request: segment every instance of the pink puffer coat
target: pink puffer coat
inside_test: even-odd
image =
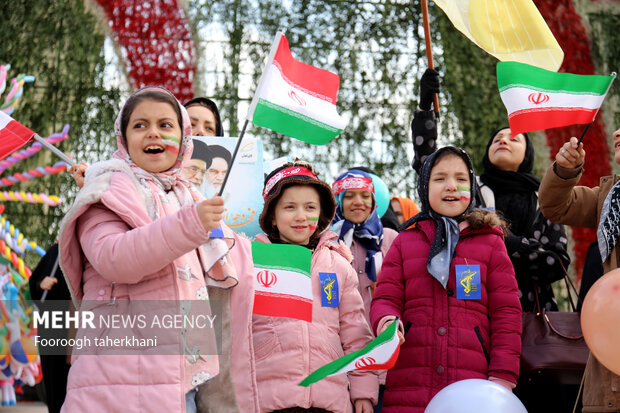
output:
[[[378,395],[378,377],[373,371],[342,374],[328,377],[306,388],[297,385],[301,380],[320,367],[348,353],[360,349],[370,342],[373,337],[365,317],[362,299],[359,294],[357,277],[350,264],[351,257],[349,249],[343,244],[337,242],[337,234],[327,230],[322,236],[312,256],[311,271],[313,294],[313,323],[287,318],[279,318],[254,315],[253,333],[258,387],[261,413],[296,406],[307,408],[313,406],[337,413],[353,413],[352,401],[359,399],[370,399],[375,405]],[[336,273],[339,293],[339,307],[322,307],[319,272]],[[258,241],[269,242],[266,235],[257,236]]]

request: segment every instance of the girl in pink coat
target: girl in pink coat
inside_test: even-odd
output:
[[[230,251],[236,239],[226,227],[220,238],[209,237],[209,232],[221,226],[224,203],[218,196],[206,201],[180,174],[181,164],[192,154],[191,125],[187,113],[170,92],[160,87],[148,87],[133,94],[126,102],[115,124],[118,149],[111,160],[97,163],[87,169],[84,185],[61,225],[60,237],[61,263],[72,297],[80,309],[88,308],[95,316],[125,308],[137,311],[138,302],[152,301],[171,308],[174,316],[190,314],[190,306],[200,302],[200,309],[210,309],[206,282],[228,288],[237,284],[236,269],[230,262],[243,256],[241,251]],[[73,355],[63,412],[195,412],[195,389],[219,373],[217,352],[202,346],[205,342],[215,344],[215,330],[208,328],[193,330],[185,327],[170,330],[180,345],[166,350],[155,345],[149,348],[136,348],[132,354],[122,354],[89,349]],[[114,335],[114,327],[100,332]],[[141,332],[148,334],[148,326]],[[78,337],[86,333],[78,330]]]
[[[276,169],[267,176],[263,193],[265,202],[259,225],[266,232],[256,237],[258,241],[302,245],[312,250],[311,277],[313,296],[312,323],[290,318],[253,315],[253,334],[260,408],[261,412],[371,413],[373,404],[377,402],[378,380],[376,372],[368,371],[330,376],[306,388],[298,385],[305,377],[320,367],[348,353],[361,349],[371,341],[373,337],[367,322],[361,297],[359,293],[357,276],[350,264],[351,256],[349,249],[337,240],[337,235],[327,229],[335,213],[336,203],[329,185],[318,179],[311,165],[298,161]],[[321,275],[327,273],[335,274],[338,294],[327,303],[322,300]]]
[[[466,152],[454,147],[443,147],[428,157],[422,167],[418,182],[422,211],[402,226],[407,228],[415,222],[415,227],[400,233],[387,254],[372,302],[370,316],[373,327],[378,335],[398,316],[402,344],[396,365],[388,371],[382,413],[422,413],[435,394],[452,382],[470,378],[488,379],[512,389],[517,382],[521,341],[521,310],[514,271],[503,241],[502,221],[491,211],[473,210],[471,202],[476,192],[473,168]]]

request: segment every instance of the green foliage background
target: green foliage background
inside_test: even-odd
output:
[[[77,160],[89,163],[109,156],[112,150],[113,122],[119,103],[119,90],[103,84],[105,64],[103,52],[104,37],[94,16],[85,10],[83,0],[22,0],[3,3],[0,18],[0,64],[11,64],[7,76],[9,80],[22,72],[36,77],[35,83],[25,83],[22,99],[12,116],[44,137],[61,130],[66,123],[70,123],[69,139],[56,146]],[[64,202],[60,207],[50,207],[40,204],[29,204],[21,202],[5,202],[6,209],[3,215],[30,240],[46,249],[55,241],[60,220],[70,205],[77,188],[67,173],[61,173],[2,188],[7,191],[21,191],[59,195]],[[60,160],[48,150],[42,150],[34,156],[18,163],[4,172],[2,176],[9,176],[16,172],[27,171],[38,166],[51,165]],[[31,266],[37,263],[39,258],[35,253],[28,253],[25,262]],[[7,83],[7,89],[3,95],[7,95],[11,87]]]
[[[341,168],[357,165],[371,166],[387,182],[392,194],[415,197],[415,177],[410,167],[412,153],[409,126],[417,102],[418,80],[427,65],[419,0],[188,0],[182,2],[187,9],[193,28],[198,70],[194,80],[196,94],[213,97],[220,106],[227,134],[237,137],[275,32],[279,29],[285,31],[293,54],[298,60],[339,73],[342,80],[337,110],[350,121],[345,131],[327,146],[312,146],[258,127],[250,126],[249,133],[262,138],[268,153],[273,157],[288,155],[313,162],[328,183]],[[0,19],[0,64],[12,64],[8,78],[24,73],[36,76],[35,84],[25,84],[23,98],[13,116],[43,136],[60,131],[65,123],[71,123],[70,138],[59,146],[61,150],[89,163],[109,157],[114,147],[112,125],[122,97],[120,87],[106,79],[106,70],[111,70],[104,54],[105,27],[90,10],[85,9],[83,0],[22,0],[3,3]],[[479,172],[483,152],[491,131],[506,123],[506,113],[497,93],[494,58],[485,53],[456,31],[440,9],[430,2],[431,29],[435,62],[442,74],[440,145],[452,142],[468,149]],[[32,204],[6,202],[5,216],[30,239],[47,248],[57,236],[59,222],[77,190],[67,173],[2,188],[60,195],[64,202],[63,206],[55,208]],[[620,13],[610,0],[600,0],[581,15],[589,25],[595,64],[601,74],[616,70],[620,55],[617,34],[620,30]],[[616,82],[604,107],[609,132],[620,124],[620,84]],[[44,150],[4,172],[3,176],[58,162],[57,157]],[[39,257],[33,256],[26,260],[31,266]]]

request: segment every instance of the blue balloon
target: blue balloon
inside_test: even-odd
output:
[[[389,192],[388,188],[386,184],[381,178],[376,175],[371,173],[370,175],[373,181],[378,216],[381,217],[385,214],[388,208],[390,200]]]

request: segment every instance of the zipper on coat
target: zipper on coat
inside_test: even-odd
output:
[[[473,328],[475,329],[474,330],[480,343],[485,357],[487,361],[487,364],[490,364],[490,358],[488,353],[484,345],[482,336],[480,330],[481,329],[477,326]]]

